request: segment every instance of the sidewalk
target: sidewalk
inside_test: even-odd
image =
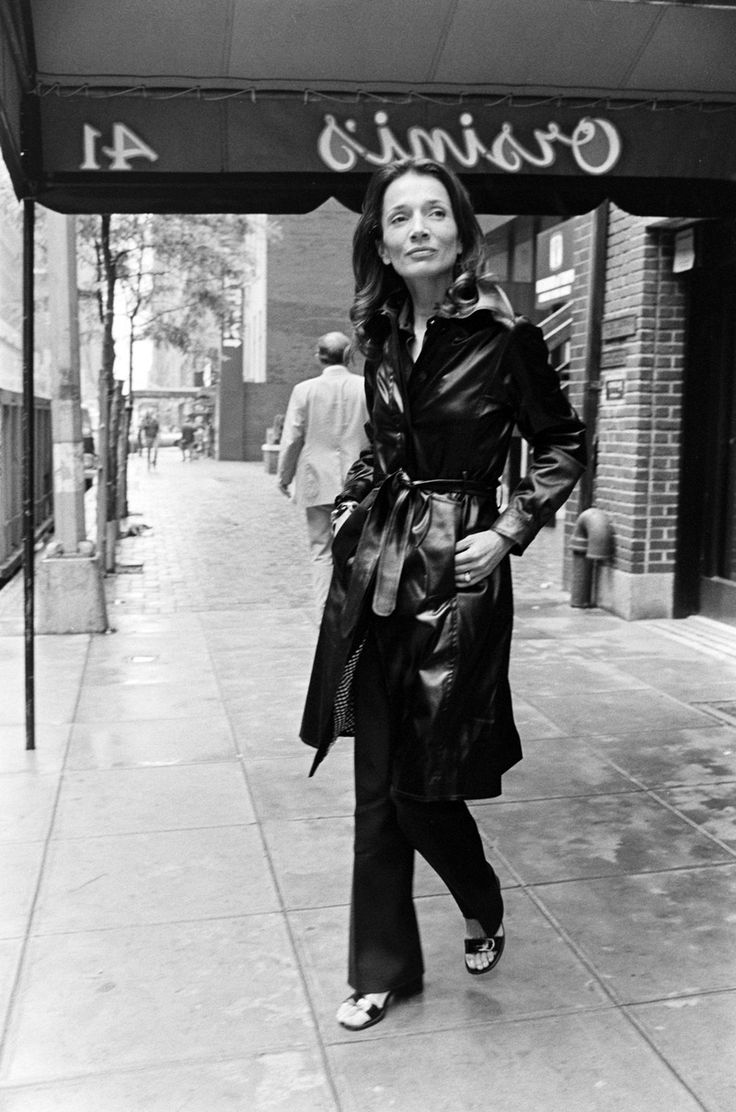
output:
[[[503,798],[473,807],[505,888],[508,942],[503,962],[489,978],[468,978],[462,967],[462,921],[440,882],[420,864],[416,886],[427,968],[424,996],[392,1007],[383,1023],[357,1036],[335,1024],[334,1009],[344,996],[351,843],[351,742],[342,739],[314,779],[305,777],[312,757],[296,737],[315,637],[302,515],[286,503],[260,464],[182,462],[175,449],[162,451],[155,473],[131,460],[131,504],[142,532],[121,542],[120,573],[108,580],[112,634],[37,638],[37,752],[24,752],[22,598],[16,581],[0,593],[0,1004],[3,1023],[0,1092],[1,1112],[579,1112],[732,1112],[736,1104],[736,632],[706,621],[625,623],[600,611],[573,611],[556,583],[559,530],[546,530],[522,561],[514,561],[518,618],[511,680],[527,759],[506,777]]]

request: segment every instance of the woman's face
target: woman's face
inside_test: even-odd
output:
[[[381,224],[381,239],[378,243],[378,253],[383,262],[392,265],[397,273],[407,282],[429,279],[449,285],[452,279],[455,262],[462,249],[449,195],[443,184],[436,176],[409,171],[390,183],[383,196]]]

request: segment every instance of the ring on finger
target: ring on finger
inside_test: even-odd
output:
[[[470,572],[466,572],[465,575],[465,581],[468,583],[472,582],[471,581],[471,576]]]

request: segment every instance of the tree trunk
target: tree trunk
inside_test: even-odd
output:
[[[130,512],[128,501],[128,462],[130,451],[130,438],[133,425],[134,394],[133,371],[133,362],[135,337],[135,323],[140,305],[140,299],[129,316],[130,331],[129,338],[129,369],[128,392],[123,422],[124,426],[124,439],[122,443],[122,459],[120,465],[120,488],[118,494],[119,517],[127,518]]]
[[[99,417],[97,443],[98,461],[96,541],[97,549],[100,556],[100,563],[103,573],[107,570],[107,502],[109,459],[109,406],[107,382],[104,370],[101,366],[98,381],[98,397]]]
[[[115,350],[113,332],[115,287],[117,275],[110,244],[110,214],[103,214],[101,218],[100,250],[101,254],[101,275],[100,308],[102,324],[102,355],[99,382],[99,448],[101,468],[98,490],[97,543],[102,559],[102,565],[105,570],[114,570],[114,551],[109,552],[107,522],[115,519],[117,482],[116,445],[112,425],[113,396],[115,387],[114,374]]]
[[[116,380],[113,401],[113,418],[111,424],[114,430],[113,451],[116,478],[114,514],[112,516],[116,523],[115,535],[117,536],[117,525],[125,513],[124,501],[125,497],[125,471],[127,463],[126,442],[127,411],[122,391],[123,385],[121,381]]]

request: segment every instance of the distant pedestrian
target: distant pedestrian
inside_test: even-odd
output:
[[[317,617],[321,618],[332,574],[332,534],[330,517],[335,498],[342,489],[348,469],[368,442],[364,427],[367,417],[363,377],[350,372],[344,364],[350,341],[342,332],[330,332],[319,339],[315,356],[324,368],[320,376],[297,383],[289,400],[281,437],[277,473],[280,489],[292,498],[297,505],[305,508],[311,559],[313,587]]]
[[[146,418],[143,424],[143,440],[146,451],[147,466],[149,469],[157,466],[157,456],[159,437],[159,423],[154,414],[149,414]]]
[[[196,424],[194,431],[193,454],[194,452],[195,457],[204,456],[205,452],[205,432],[204,427],[200,424]]]
[[[190,459],[191,461],[195,435],[195,430],[189,419],[185,419],[181,429],[181,435],[179,443],[182,455],[182,463]]]

